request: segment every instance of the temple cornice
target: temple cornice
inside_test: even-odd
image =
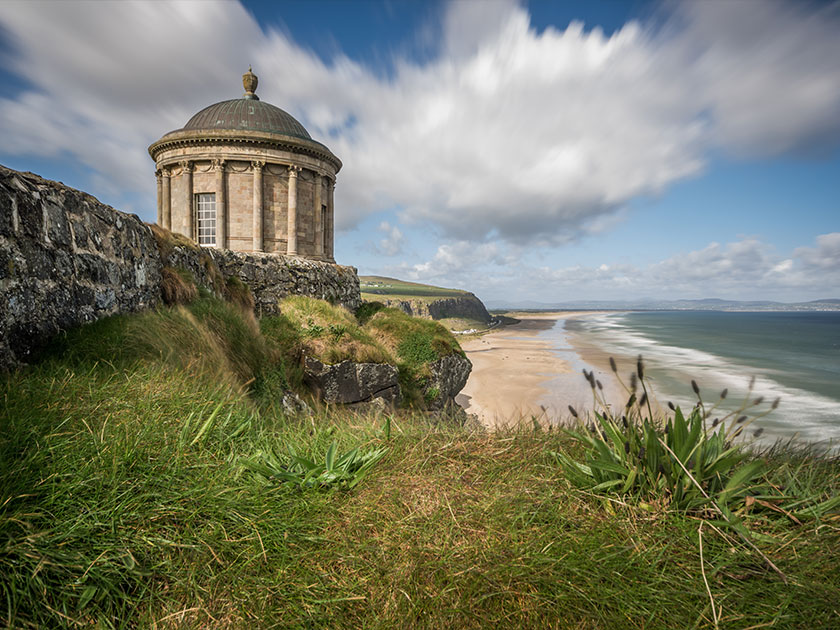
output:
[[[317,142],[267,132],[244,130],[181,130],[168,133],[159,140],[151,145],[148,150],[151,157],[157,162],[159,155],[163,152],[172,149],[187,147],[199,147],[207,145],[217,145],[221,142],[235,146],[250,146],[256,148],[262,148],[288,151],[311,156],[326,161],[334,167],[336,173],[341,169],[342,163],[333,153],[323,145]]]

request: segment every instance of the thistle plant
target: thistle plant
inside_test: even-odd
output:
[[[287,454],[282,454],[271,448],[259,452],[253,457],[241,460],[243,468],[257,474],[266,480],[292,483],[302,488],[328,488],[332,487],[352,489],[364,479],[372,467],[385,456],[388,449],[384,447],[364,449],[357,447],[337,456],[337,443],[332,442],[322,461],[299,454],[292,444],[287,444]]]
[[[678,406],[668,403],[672,415],[655,416],[652,409],[650,384],[645,377],[643,359],[639,356],[628,387],[620,377],[615,360],[610,357],[610,367],[629,397],[620,415],[612,411],[603,396],[603,388],[592,372],[584,371],[584,376],[591,386],[596,407],[593,422],[585,425],[574,408],[568,407],[579,426],[567,432],[585,446],[585,463],[578,462],[562,452],[551,452],[573,483],[598,494],[617,493],[629,499],[664,499],[671,508],[715,520],[731,530],[787,583],[787,577],[755,544],[742,518],[754,505],[765,508],[774,514],[783,514],[798,524],[805,518],[820,519],[840,508],[840,496],[809,491],[798,485],[792,470],[776,471],[775,484],[767,461],[746,450],[736,439],[757,419],[777,408],[778,398],[765,411],[756,411],[764,401],[762,397],[752,398],[753,378],[743,403],[735,410],[708,423],[708,419],[728,395],[727,389],[722,391],[717,402],[707,409],[696,380],[690,382],[698,402],[686,417]],[[762,434],[758,428],[753,436]]]
[[[739,439],[754,422],[777,408],[778,398],[762,410],[764,398],[752,396],[754,378],[743,402],[737,409],[710,420],[728,395],[728,390],[723,390],[714,404],[706,405],[696,380],[690,382],[698,401],[687,415],[672,403],[667,404],[670,413],[655,415],[652,406],[653,388],[645,374],[643,358],[639,356],[627,386],[621,377],[614,359],[610,357],[610,367],[629,398],[620,412],[612,410],[604,398],[602,385],[591,372],[584,370],[584,377],[590,385],[597,410],[590,422],[584,422],[575,409],[569,408],[578,425],[567,432],[585,446],[585,461],[580,463],[560,451],[552,453],[575,484],[598,493],[617,493],[626,497],[648,500],[652,498],[665,499],[671,508],[709,517],[723,517],[723,521],[733,525],[741,521],[737,515],[747,504],[770,505],[790,514],[793,518],[819,516],[840,506],[840,498],[794,497],[768,481],[769,470],[766,461],[747,449]],[[759,428],[751,434],[757,438],[763,431]]]

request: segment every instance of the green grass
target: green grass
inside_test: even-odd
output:
[[[208,304],[188,311],[197,323],[190,329],[187,315],[175,309],[160,321],[152,314],[106,320],[67,336],[48,360],[0,379],[0,625],[14,628],[111,627],[140,628],[713,628],[712,600],[722,628],[836,628],[840,595],[840,525],[836,515],[798,524],[767,510],[743,517],[759,546],[790,578],[786,585],[749,549],[721,536],[709,523],[670,509],[664,501],[635,505],[616,497],[599,497],[571,483],[550,452],[581,460],[584,448],[564,433],[529,426],[492,434],[444,425],[408,412],[395,416],[387,432],[381,419],[321,410],[311,417],[287,417],[263,399],[264,391],[241,380],[273,369],[272,357],[219,361],[217,348],[249,343],[250,324],[230,322],[222,306]],[[247,465],[266,453],[285,453],[289,444],[309,460],[322,463],[358,448],[362,454],[388,449],[355,488],[305,487],[259,474]],[[838,461],[781,448],[765,456],[771,468],[791,467],[803,491],[822,489],[836,493],[840,484]],[[149,333],[172,326],[189,359],[137,339],[132,322],[142,322]],[[294,344],[287,321],[261,325],[278,342]]]
[[[300,296],[293,296],[285,299],[281,305],[282,314],[298,333],[300,347],[309,354],[326,363],[334,364],[344,360],[374,363],[393,363],[393,358],[388,351],[361,326],[352,313],[340,307],[332,305],[322,300]],[[266,331],[271,330],[276,324],[271,322],[262,328]]]
[[[427,388],[427,380],[431,374],[430,365],[445,356],[455,353],[464,354],[457,341],[447,329],[436,321],[412,317],[397,309],[387,308],[378,311],[366,322],[365,327],[376,340],[392,354],[398,367],[402,395],[404,399],[414,406],[421,406],[425,403],[430,403],[438,394]]]

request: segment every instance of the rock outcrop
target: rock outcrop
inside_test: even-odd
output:
[[[387,403],[395,405],[399,403],[400,393],[397,367],[388,364],[362,363],[347,361],[332,365],[324,363],[310,356],[304,356],[304,379],[308,386],[313,389],[322,401],[329,403],[351,404],[370,401],[379,397]]]
[[[435,410],[444,408],[453,404],[455,398],[465,386],[472,368],[472,363],[464,356],[454,353],[443,357],[429,365],[431,374],[424,388],[424,397],[429,408]]]
[[[408,299],[404,300],[388,298],[375,298],[386,306],[399,309],[411,316],[437,320],[447,318],[459,318],[477,320],[488,324],[493,319],[481,301],[471,293],[466,293],[461,297],[450,297],[431,300]]]

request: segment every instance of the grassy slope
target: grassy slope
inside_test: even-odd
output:
[[[83,330],[59,356],[3,379],[0,396],[0,623],[12,627],[96,626],[101,627],[208,627],[481,628],[485,627],[658,628],[713,628],[698,550],[698,521],[657,507],[643,509],[597,499],[573,489],[547,451],[575,449],[562,434],[526,429],[490,435],[431,423],[420,415],[398,417],[389,441],[381,434],[381,421],[319,410],[314,418],[284,417],[266,387],[243,387],[252,373],[271,374],[270,358],[225,360],[212,348],[206,361],[178,359],[162,346],[136,343],[127,318],[116,318]],[[708,526],[703,529],[704,568],[724,628],[810,628],[837,626],[840,592],[840,532],[835,521],[795,526],[753,515],[750,528],[765,535],[760,546],[792,579],[786,586],[750,552],[725,542]],[[239,459],[292,442],[300,452],[323,454],[334,439],[341,450],[356,445],[387,445],[390,453],[354,491],[307,491],[265,482],[242,469]],[[837,467],[813,464],[816,482],[838,488]],[[202,332],[183,336],[187,356],[203,342],[226,345]],[[251,327],[228,322],[244,345]],[[142,329],[154,331],[161,323],[146,314]]]
[[[462,297],[469,294],[467,291],[443,288],[430,285],[409,282],[386,277],[374,276],[360,276],[360,283],[363,300],[373,301],[384,298],[409,300],[409,299],[428,302],[450,297]]]

